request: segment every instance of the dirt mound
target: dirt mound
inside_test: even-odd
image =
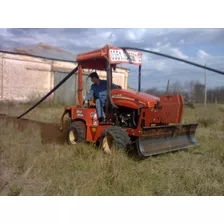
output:
[[[23,131],[26,129],[32,127],[35,131],[35,129],[40,131],[42,142],[44,144],[50,144],[54,143],[59,144],[65,144],[66,142],[65,136],[68,124],[65,124],[65,126],[64,131],[59,131],[59,126],[61,126],[57,123],[48,123],[40,122],[32,120],[26,119],[18,119],[15,117],[8,116],[4,114],[0,114],[1,129],[7,126],[9,124],[13,124],[13,127],[19,130],[19,131]]]

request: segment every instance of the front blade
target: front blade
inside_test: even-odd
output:
[[[136,143],[137,148],[138,152],[142,157],[146,157],[163,153],[171,151],[174,151],[187,148],[198,145],[198,144],[195,137],[195,131],[198,125],[199,124],[185,124],[183,125],[179,125],[159,126],[155,127],[143,128],[143,132],[142,133],[139,137]]]

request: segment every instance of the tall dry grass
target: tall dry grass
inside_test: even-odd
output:
[[[51,145],[42,145],[40,133],[32,124],[25,130],[20,132],[14,124],[9,122],[6,126],[1,120],[0,143],[0,194],[3,195],[224,195],[224,114],[221,105],[208,105],[207,110],[201,105],[197,105],[195,109],[185,109],[183,123],[199,121],[199,125],[196,136],[201,145],[186,151],[181,151],[148,158],[142,161],[138,161],[122,152],[118,152],[111,156],[105,155],[94,146],[85,144],[74,146],[50,144]],[[46,122],[54,122],[58,121],[62,112],[63,108],[57,107],[39,107],[26,117]],[[19,112],[23,112],[29,105],[17,107],[17,111],[11,107],[10,116]],[[0,114],[5,109],[1,107]]]

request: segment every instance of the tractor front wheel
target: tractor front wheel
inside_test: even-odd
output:
[[[85,142],[86,138],[86,126],[84,122],[80,121],[74,121],[70,123],[66,136],[67,143],[70,145],[73,145],[79,143]]]
[[[129,137],[126,131],[120,127],[115,126],[111,126],[111,127],[104,129],[104,130],[101,135],[100,142],[100,147],[105,153],[110,154],[115,150],[123,150],[128,151],[130,148],[131,142]]]

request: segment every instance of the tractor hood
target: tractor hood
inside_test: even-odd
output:
[[[135,109],[137,109],[141,107],[150,107],[148,108],[154,107],[154,105],[158,103],[159,100],[160,102],[160,98],[157,97],[152,95],[140,92],[129,90],[116,89],[112,90],[112,98],[114,102],[117,106],[122,106],[129,107]]]

